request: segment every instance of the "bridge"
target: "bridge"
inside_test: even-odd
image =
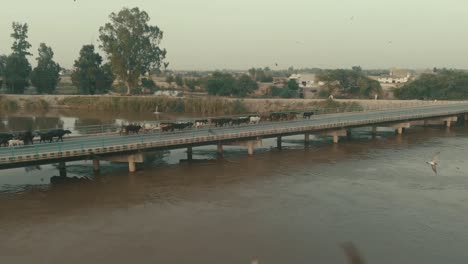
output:
[[[412,125],[440,124],[450,127],[451,123],[461,117],[466,121],[468,116],[468,102],[439,105],[381,110],[318,115],[314,116],[310,119],[298,119],[287,121],[267,121],[256,124],[226,127],[211,127],[197,128],[174,132],[161,132],[127,135],[120,135],[116,133],[99,133],[82,137],[67,137],[64,142],[45,143],[15,147],[0,147],[0,170],[34,165],[55,163],[64,164],[69,161],[84,160],[93,160],[94,170],[99,170],[99,160],[106,160],[120,162],[128,162],[130,172],[135,172],[135,163],[143,162],[142,152],[187,148],[188,159],[191,159],[193,147],[208,145],[217,145],[217,152],[221,154],[223,145],[237,144],[246,146],[250,155],[254,155],[254,149],[261,140],[267,138],[277,138],[278,149],[281,149],[281,139],[285,136],[304,134],[307,143],[310,134],[332,136],[333,142],[338,143],[339,137],[349,135],[352,128],[363,127],[372,127],[372,133],[377,133],[377,127],[392,127],[399,135]]]

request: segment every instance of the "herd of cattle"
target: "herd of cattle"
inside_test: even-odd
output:
[[[37,131],[30,131],[15,133],[0,133],[0,146],[13,146],[30,145],[34,144],[34,139],[39,136],[39,143],[46,142],[52,142],[55,138],[58,142],[60,139],[63,143],[63,136],[67,134],[71,134],[71,130],[57,129],[53,129],[45,132]]]
[[[141,125],[137,124],[122,125],[119,132],[120,135],[137,134],[141,132],[152,132],[157,131],[166,132],[179,131],[191,128],[200,128],[209,126],[214,127],[241,126],[239,125],[257,124],[263,121],[280,121],[297,119],[300,113],[296,112],[276,112],[272,113],[259,115],[252,115],[241,117],[221,117],[205,119],[201,119],[185,122],[166,122],[158,124],[145,124]],[[34,144],[34,140],[37,136],[39,139],[39,143],[46,142],[50,143],[54,141],[58,142],[59,140],[63,142],[63,136],[67,134],[71,134],[71,130],[57,129],[53,129],[45,132],[41,131],[30,131],[15,133],[0,133],[0,146],[15,146],[30,145]],[[310,117],[315,113],[311,111],[309,112],[303,112],[302,117],[310,119]]]
[[[258,115],[251,115],[243,117],[221,117],[205,119],[200,119],[192,121],[182,122],[163,122],[157,125],[151,124],[145,124],[141,125],[137,124],[122,125],[119,134],[122,135],[137,134],[140,132],[152,132],[156,131],[167,132],[179,131],[190,128],[200,128],[208,126],[220,127],[237,126],[251,124],[257,124],[262,121],[281,121],[298,119],[299,112],[275,112],[273,113]],[[310,111],[308,112],[303,112],[302,117],[305,119],[310,119],[314,114],[314,112]]]

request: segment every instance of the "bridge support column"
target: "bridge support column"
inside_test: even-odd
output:
[[[396,134],[401,135],[403,132],[403,127],[398,127],[395,131]]]
[[[451,121],[445,121],[445,126],[448,128],[452,127],[451,126]]]
[[[278,136],[277,139],[277,148],[278,150],[282,150],[282,136]]]
[[[352,135],[351,129],[347,129],[346,131],[346,135],[347,139],[351,139]]]
[[[339,137],[342,136],[342,137],[347,136],[348,133],[347,130],[341,129],[339,130],[334,130],[322,133],[323,136],[331,136],[333,139],[333,141],[335,144],[339,142]]]
[[[309,144],[310,140],[310,133],[305,133],[304,138],[306,146],[307,145]]]
[[[217,145],[217,153],[218,157],[221,157],[223,154],[223,146],[221,142],[220,141]]]
[[[58,165],[59,173],[60,177],[67,177],[66,164],[65,162],[59,162],[59,167]]]
[[[93,171],[95,172],[99,172],[100,170],[100,160],[96,158],[94,158],[93,161]]]
[[[249,142],[247,145],[248,151],[248,155],[252,156],[253,154],[254,156],[254,144],[253,142]]]
[[[339,142],[339,138],[338,135],[333,135],[333,143],[337,144]]]
[[[135,153],[137,154],[133,154],[120,156],[102,157],[101,159],[113,162],[128,163],[129,168],[129,172],[135,172],[136,170],[136,163],[142,163],[144,162],[144,158],[142,153]]]
[[[134,155],[130,155],[128,156],[128,160],[129,172],[131,172],[132,173],[136,171],[136,168],[135,159]]]
[[[377,128],[378,127],[374,126],[373,125],[371,133],[373,137],[374,135],[374,138],[377,134]]]
[[[193,160],[193,151],[191,146],[190,145],[187,149],[187,159],[189,162]]]

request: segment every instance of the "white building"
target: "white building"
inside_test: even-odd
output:
[[[315,74],[293,74],[287,79],[290,80],[296,80],[296,81],[301,88],[311,88],[317,86]]]
[[[376,79],[381,83],[384,84],[399,84],[408,82],[411,76],[410,72],[405,70],[399,70],[393,69],[395,70],[391,70],[389,75],[385,76],[380,76]]]

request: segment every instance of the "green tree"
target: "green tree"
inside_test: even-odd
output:
[[[31,47],[31,44],[27,41],[28,35],[28,25],[27,23],[23,24],[17,22],[13,22],[12,26],[13,30],[13,32],[11,36],[14,40],[13,44],[11,48],[13,52],[13,53],[25,56],[28,56],[33,55],[28,51]]]
[[[196,86],[200,85],[200,81],[197,79],[189,78],[188,78],[184,79],[184,81],[185,85],[189,88],[191,92],[194,92],[196,87]]]
[[[54,54],[51,47],[47,47],[45,43],[41,43],[39,50],[38,48],[39,55],[37,59],[38,64],[37,65],[32,72],[31,76],[31,80],[32,84],[37,88],[38,93],[54,93],[58,83],[60,79],[59,74],[61,68],[59,64],[54,61],[53,58]]]
[[[317,75],[318,80],[323,81],[327,83],[328,89],[332,94],[333,91],[338,92],[340,96],[349,97],[362,97],[367,98],[374,94],[381,95],[383,92],[380,83],[365,76],[363,70],[359,66],[355,66],[352,70],[346,69],[327,70]]]
[[[183,87],[184,84],[182,76],[178,74],[177,76],[176,74],[175,81],[176,85],[179,87]]]
[[[28,36],[28,25],[15,22],[12,24],[13,32],[10,36],[15,40],[11,48],[13,52],[6,60],[4,72],[4,76],[6,85],[9,92],[12,93],[19,94],[24,93],[24,89],[29,85],[29,78],[32,70],[29,62],[26,57],[32,54],[28,51],[31,45],[27,40]]]
[[[300,88],[296,80],[292,79],[290,79],[286,84],[286,88],[294,91],[300,90],[298,89]]]
[[[5,55],[0,55],[0,88],[1,90],[3,87],[4,82],[5,84],[5,74],[7,58],[9,58]]]
[[[397,98],[404,99],[438,99],[453,100],[468,99],[468,73],[463,71],[440,69],[438,69],[436,74],[423,74],[415,81],[405,84],[402,88],[396,89],[394,93]]]
[[[240,97],[244,97],[258,89],[258,84],[247,75],[242,75],[237,79],[236,84],[232,91],[231,90],[231,94]]]
[[[230,96],[236,84],[236,80],[231,74],[227,73],[218,72],[214,72],[211,77],[209,77],[206,81],[206,87],[208,94],[213,95]]]
[[[173,75],[168,75],[166,78],[166,82],[170,84],[171,85],[174,81],[175,79]]]
[[[101,47],[109,57],[114,74],[120,78],[127,85],[127,93],[130,94],[131,88],[137,86],[140,77],[155,68],[159,69],[166,55],[166,50],[159,47],[161,41],[163,37],[163,32],[156,26],[152,26],[148,24],[150,19],[148,14],[144,11],[140,11],[139,8],[124,8],[118,13],[111,13],[110,18],[111,22],[106,24],[100,28],[100,35]]]
[[[29,62],[25,56],[18,54],[12,53],[7,59],[6,64],[5,75],[6,81],[5,81],[7,89],[9,93],[18,94],[23,94],[25,89],[29,84],[29,77],[32,71],[31,66]]]
[[[72,81],[75,86],[77,86],[81,94],[95,94],[104,93],[111,89],[115,77],[112,72],[110,63],[102,64],[102,58],[97,52],[96,54],[94,45],[84,45],[80,51],[80,56],[74,63],[74,69],[72,73]]]

